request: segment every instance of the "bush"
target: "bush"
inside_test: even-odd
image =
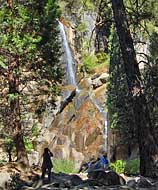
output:
[[[106,69],[104,68],[108,68],[110,60],[109,54],[105,54],[104,52],[101,52],[97,54],[91,53],[84,53],[82,57],[83,58],[83,62],[84,66],[86,72],[92,74],[90,73],[95,73],[96,71],[96,69],[102,68]]]
[[[32,134],[34,137],[38,137],[40,133],[40,132],[37,126],[35,125],[33,125],[32,130],[31,128]]]
[[[33,146],[32,141],[28,138],[24,138],[24,142],[27,153],[30,153],[33,148]]]
[[[129,175],[130,174],[135,175],[139,174],[140,161],[139,159],[135,159],[133,160],[127,161],[127,162],[123,160],[117,160],[115,163],[111,163],[110,165],[111,169],[118,173],[124,173]]]
[[[86,72],[91,73],[93,73],[95,69],[96,66],[97,68],[97,57],[93,54],[84,54],[83,57],[83,61]]]
[[[10,163],[11,160],[12,162],[12,156],[15,152],[15,150],[16,150],[14,141],[10,138],[9,137],[5,137],[4,142],[4,147],[8,157]]]
[[[127,175],[132,174],[134,175],[139,174],[140,160],[138,159],[133,159],[135,160],[131,160],[126,163],[125,169],[124,173],[129,174]]]
[[[58,173],[60,172],[68,174],[71,173],[76,173],[77,171],[75,167],[75,163],[71,160],[63,159],[55,159],[53,163],[54,168],[53,166],[54,172]]]
[[[111,163],[110,166],[111,169],[118,173],[124,173],[126,162],[123,160],[117,160],[115,163]]]
[[[87,22],[83,22],[81,23],[77,26],[77,30],[81,32],[87,32],[88,30],[88,23]]]

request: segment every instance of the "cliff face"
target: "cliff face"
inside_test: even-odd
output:
[[[82,51],[84,40],[90,39],[95,25],[96,13],[94,12],[90,14],[85,11],[78,21],[78,16],[69,15],[68,17],[62,17],[61,20],[64,26],[66,34],[66,39],[70,48],[72,56],[72,60],[71,60],[75,78],[76,82],[69,83],[67,79],[64,81],[61,92],[60,100],[58,103],[58,108],[57,113],[49,128],[44,130],[44,134],[42,138],[40,138],[40,142],[42,142],[38,147],[39,150],[42,150],[45,146],[49,146],[49,147],[54,154],[56,158],[65,158],[75,160],[76,163],[80,164],[83,160],[87,160],[93,157],[97,157],[99,153],[107,148],[107,138],[106,113],[105,102],[106,84],[108,77],[107,71],[107,67],[102,67],[99,71],[95,68],[91,74],[87,74],[81,69],[83,65],[82,58]],[[70,72],[66,69],[70,66],[67,65],[69,57],[69,55],[65,55],[67,50],[62,48],[64,58],[63,58],[65,66],[65,76]],[[82,32],[78,30],[79,25],[76,24],[80,22],[81,23],[86,23],[86,31]],[[90,50],[95,51],[92,45]],[[65,43],[63,37],[62,43]],[[62,45],[68,48],[66,44]],[[72,18],[69,21],[68,18]]]
[[[62,91],[62,95],[60,105],[60,109],[57,114],[51,125],[49,129],[45,129],[42,146],[40,144],[40,148],[43,149],[44,146],[49,146],[52,151],[53,151],[56,158],[65,158],[75,160],[76,163],[80,164],[83,160],[87,160],[93,157],[97,157],[100,151],[104,150],[106,143],[107,139],[105,137],[105,121],[106,119],[99,108],[104,107],[106,86],[106,83],[102,83],[98,88],[93,89],[93,81],[91,77],[82,79],[80,85],[82,88],[77,93],[75,87],[71,85],[63,86]]]

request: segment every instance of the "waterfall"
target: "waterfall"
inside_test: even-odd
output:
[[[75,66],[73,59],[73,58],[70,47],[68,43],[68,42],[64,26],[60,21],[59,23],[59,27],[63,42],[64,50],[66,56],[67,66],[67,76],[68,84],[74,85],[77,89],[77,85],[75,77],[74,64]]]
[[[75,76],[75,72],[74,67],[75,65],[72,54],[67,38],[64,26],[60,21],[59,23],[59,29],[61,34],[63,46],[64,48],[64,52],[66,57],[67,69],[67,78],[68,84],[73,85],[77,88],[76,89],[77,94],[81,93],[80,92],[80,91],[77,84]],[[92,92],[89,92],[89,96],[91,100],[96,107],[99,111],[102,116],[104,123],[103,122],[104,128],[104,132],[103,130],[105,142],[104,147],[107,152],[107,116],[106,112],[103,107],[100,106],[97,102],[92,96]],[[75,98],[75,102],[76,110],[79,106],[78,105],[78,96],[76,96]]]

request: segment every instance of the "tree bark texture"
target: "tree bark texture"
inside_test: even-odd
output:
[[[19,97],[19,73],[18,75],[19,69],[19,65],[18,58],[13,58],[13,57],[9,59],[8,74],[8,78],[9,92],[9,96],[8,100],[10,104],[10,122],[9,120],[10,126],[10,132],[15,144],[17,153],[17,158],[18,162],[19,162],[25,166],[29,165],[28,164],[28,160],[26,151],[24,143],[22,127],[21,126],[20,110]]]
[[[117,33],[118,35],[124,63],[125,73],[126,73],[129,92],[133,100],[133,108],[135,117],[135,121],[138,133],[138,140],[140,155],[140,171],[141,175],[145,176],[154,177],[158,177],[158,146],[155,134],[154,134],[149,112],[148,110],[146,98],[144,93],[142,89],[142,83],[141,76],[134,48],[133,41],[130,31],[127,19],[124,5],[123,0],[111,0],[114,17]]]

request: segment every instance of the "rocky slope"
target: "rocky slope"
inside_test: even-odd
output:
[[[105,139],[105,120],[104,116],[102,112],[104,109],[105,94],[106,88],[107,75],[99,75],[96,79],[95,77],[89,78],[85,78],[81,80],[80,87],[82,86],[78,92],[76,91],[74,86],[71,85],[63,86],[62,91],[62,95],[60,104],[60,108],[57,114],[50,127],[51,128],[45,129],[43,140],[43,146],[40,143],[41,153],[44,146],[48,146],[54,154],[56,158],[65,158],[74,160],[79,166],[82,161],[86,159],[88,160],[92,157],[97,157],[101,149],[105,147],[107,139]],[[100,83],[97,88],[97,82]]]

